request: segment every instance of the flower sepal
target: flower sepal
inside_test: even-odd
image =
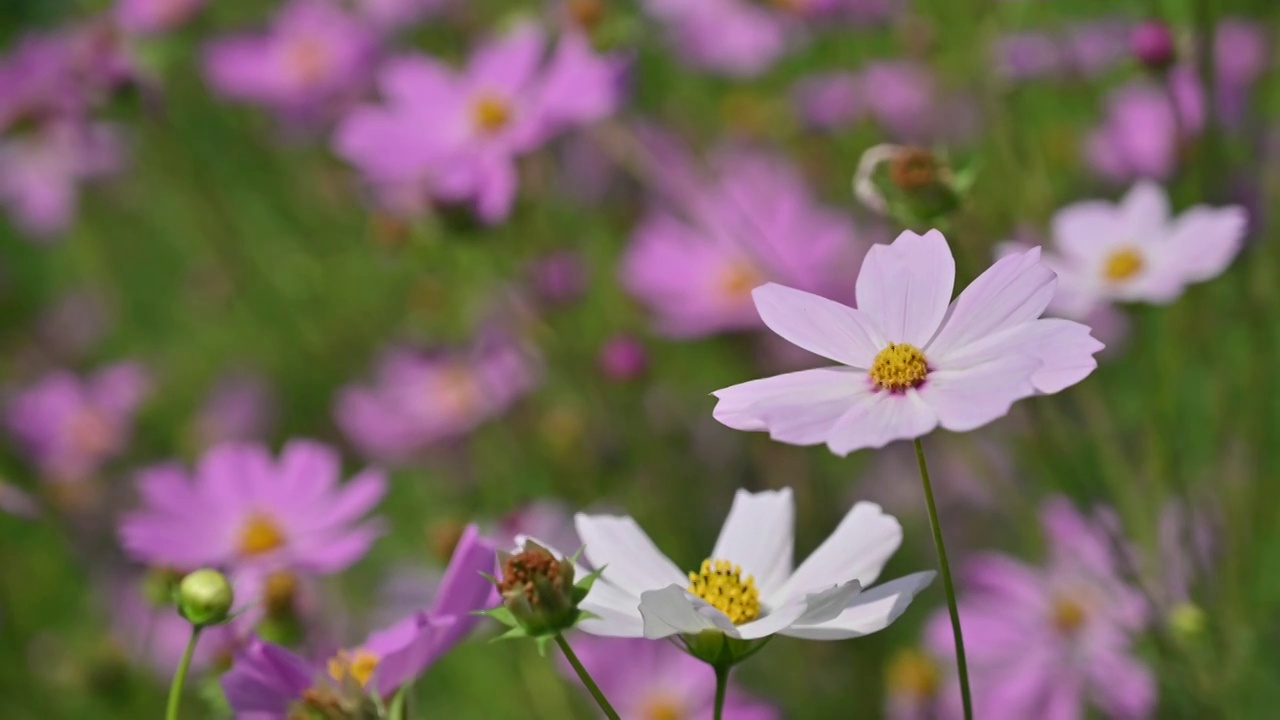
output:
[[[502,596],[502,605],[475,613],[494,619],[509,629],[494,641],[527,637],[534,638],[544,656],[548,642],[557,635],[571,629],[582,621],[596,616],[578,607],[604,568],[589,573],[575,583],[575,564],[581,551],[570,558],[557,558],[551,551],[528,539],[518,553],[498,553],[502,569],[502,578],[490,577]]]
[[[686,634],[678,636],[685,649],[692,656],[717,668],[730,668],[742,662],[763,648],[773,636],[749,640],[732,637],[718,630],[706,630],[696,634]]]

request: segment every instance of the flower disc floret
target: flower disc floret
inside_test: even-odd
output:
[[[707,559],[703,561],[699,571],[689,573],[690,584],[688,590],[725,614],[736,626],[757,619],[761,611],[758,591],[753,576],[749,575],[743,580],[741,567],[724,560]]]
[[[871,378],[879,388],[893,392],[901,392],[921,385],[927,377],[928,371],[927,359],[921,350],[908,343],[891,343],[876,355],[869,373]]]

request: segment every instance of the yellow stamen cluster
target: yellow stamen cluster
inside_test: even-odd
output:
[[[348,678],[354,679],[362,688],[366,686],[381,660],[378,655],[362,649],[351,651],[341,651],[328,661],[328,673],[334,681],[341,684]]]
[[[510,103],[505,99],[499,96],[490,94],[481,94],[474,101],[471,107],[472,119],[476,127],[486,134],[495,134],[503,129],[510,123],[512,115],[512,108]]]
[[[683,704],[674,698],[663,696],[657,696],[647,701],[643,706],[640,716],[640,720],[683,720],[691,716]]]
[[[1061,598],[1054,602],[1052,620],[1053,624],[1058,631],[1065,635],[1074,634],[1087,621],[1087,611],[1078,601],[1066,598]]]
[[[759,593],[755,585],[753,576],[748,576],[743,580],[741,574],[741,567],[724,560],[714,560],[708,559],[703,561],[699,572],[690,572],[688,590],[725,614],[736,625],[752,621],[760,615]]]
[[[323,80],[328,73],[331,61],[329,50],[324,43],[312,38],[302,38],[295,41],[287,48],[287,61],[291,70],[304,85],[314,85]]]
[[[879,388],[893,392],[901,392],[918,386],[923,383],[928,373],[927,361],[922,351],[908,343],[891,343],[876,355],[869,373],[871,378]]]
[[[887,683],[891,694],[901,694],[916,698],[928,698],[936,693],[939,683],[939,674],[937,666],[929,657],[914,649],[907,649],[900,652],[892,658],[887,673]]]
[[[1112,252],[1104,264],[1103,273],[1105,279],[1114,282],[1118,282],[1130,279],[1137,274],[1144,268],[1145,262],[1142,254],[1135,249],[1125,247]]]
[[[252,513],[245,522],[240,532],[237,547],[240,554],[248,557],[264,554],[281,547],[285,544],[286,540],[283,532],[273,519],[262,513]]]
[[[737,260],[726,266],[720,275],[718,287],[722,296],[733,301],[746,300],[755,288],[765,283],[766,279],[752,262],[745,260]]]

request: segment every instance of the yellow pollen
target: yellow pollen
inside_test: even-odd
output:
[[[720,275],[718,287],[723,297],[732,301],[744,301],[748,300],[752,291],[757,287],[765,283],[766,279],[759,271],[753,263],[739,259],[726,266]]]
[[[759,593],[755,585],[753,576],[747,576],[743,581],[740,567],[724,560],[714,560],[708,559],[703,561],[699,572],[690,572],[688,590],[728,616],[735,625],[752,621],[760,615]]]
[[[255,512],[250,515],[244,524],[240,532],[238,547],[239,553],[244,556],[253,556],[267,553],[284,545],[286,540],[282,530],[269,516],[259,512]]]
[[[904,649],[894,656],[887,670],[887,682],[891,693],[898,693],[918,698],[932,697],[938,689],[939,677],[938,669],[932,660],[916,649]]]
[[[1118,282],[1130,279],[1141,271],[1145,264],[1143,255],[1135,249],[1126,247],[1114,251],[1107,259],[1103,269],[1103,276],[1107,281]]]
[[[474,101],[471,108],[473,122],[483,133],[492,135],[501,131],[510,123],[512,114],[512,107],[506,99],[492,94],[482,93]]]
[[[1054,603],[1052,621],[1055,627],[1063,634],[1073,634],[1084,624],[1087,619],[1086,609],[1079,603],[1070,599],[1059,599]]]
[[[380,659],[376,654],[360,649],[353,651],[341,651],[328,661],[328,673],[335,682],[342,683],[349,677],[357,681],[362,688],[366,686],[379,663]]]
[[[684,720],[690,716],[683,704],[672,698],[664,696],[659,696],[647,700],[643,705],[639,720]]]
[[[895,392],[900,392],[919,386],[927,378],[928,366],[923,352],[909,343],[891,343],[876,355],[869,373],[871,378],[879,388]]]

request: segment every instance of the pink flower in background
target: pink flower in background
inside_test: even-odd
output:
[[[262,440],[270,431],[276,416],[276,402],[271,386],[262,376],[246,373],[233,373],[223,377],[214,385],[194,421],[194,432],[200,446],[211,446],[225,442]]]
[[[128,32],[146,34],[163,32],[174,29],[190,20],[205,4],[208,0],[117,0],[114,10],[114,15],[121,28]]]
[[[842,71],[811,75],[797,82],[792,91],[793,101],[801,118],[811,127],[822,129],[838,129],[852,125],[867,113],[869,100],[866,99],[860,76],[851,72]]]
[[[1086,705],[1096,707],[1108,717],[1123,719],[1149,718],[1157,700],[1153,672],[1133,655],[1134,635],[1146,625],[1148,610],[1141,595],[1120,578],[1108,529],[1113,519],[1106,516],[1086,520],[1063,498],[1047,501],[1041,515],[1050,550],[1048,562],[1040,568],[998,553],[979,556],[967,563],[960,612],[974,693],[975,716],[997,720],[1019,720],[1023,718],[1084,718]],[[945,610],[936,613],[926,631],[928,643],[939,659],[952,656],[952,633]],[[943,717],[960,717],[959,707],[949,707]],[[944,694],[958,706],[958,692],[954,688]]]
[[[385,31],[397,31],[406,29],[441,12],[449,4],[450,0],[353,0],[354,6],[358,14],[370,22],[373,26]]]
[[[126,515],[118,527],[122,546],[133,559],[153,565],[186,568],[213,566],[257,576],[279,569],[326,575],[344,570],[362,557],[382,531],[380,521],[360,519],[382,499],[387,486],[381,473],[367,470],[346,483],[338,484],[342,473],[339,455],[327,446],[304,440],[287,442],[277,461],[262,445],[223,444],[203,454],[192,475],[175,465],[156,466],[139,474],[137,485],[143,507]]]
[[[5,410],[5,425],[24,453],[46,480],[57,482],[78,482],[91,479],[105,463],[123,453],[130,441],[133,416],[150,391],[150,380],[140,365],[120,362],[81,379],[69,371],[54,371],[10,399]]]
[[[1040,318],[1054,294],[1057,279],[1036,250],[1000,259],[951,302],[956,267],[945,238],[936,229],[922,236],[906,230],[890,245],[877,245],[868,252],[857,280],[857,310],[819,296],[775,284],[759,287],[752,293],[762,320],[785,340],[844,365],[797,372],[718,390],[714,417],[738,430],[767,431],[774,440],[803,446],[824,443],[837,455],[923,436],[939,426],[954,431],[971,431],[1006,414],[1015,401],[1039,393],[1055,393],[1081,381],[1097,366],[1092,355],[1102,348],[1084,325],[1066,320]]]
[[[20,38],[10,51],[0,58],[0,133],[19,122],[77,115],[82,111],[88,99],[85,95],[75,69],[71,47],[65,35],[43,34],[29,34]]]
[[[215,40],[207,48],[204,61],[206,79],[215,92],[230,98],[262,105],[293,121],[306,121],[326,116],[352,99],[363,89],[372,69],[377,50],[376,35],[366,22],[346,12],[329,0],[291,0],[278,10],[269,29],[263,32],[230,36]]]
[[[564,549],[574,552],[583,545],[574,526],[573,515],[567,504],[559,500],[534,500],[502,517],[498,525],[496,533],[503,546],[515,546],[520,544],[518,538],[522,536],[536,538],[541,542],[547,543],[547,547]]]
[[[1118,204],[1096,200],[1076,203],[1057,211],[1052,221],[1052,242],[1042,259],[1058,275],[1058,288],[1048,310],[1054,315],[1083,320],[1100,309],[1117,302],[1169,303],[1178,298],[1189,285],[1209,280],[1224,272],[1241,248],[1249,222],[1243,208],[1236,206],[1217,208],[1201,205],[1193,206],[1174,218],[1164,188],[1145,180],[1135,185]]]
[[[585,37],[572,33],[562,36],[550,58],[544,57],[548,43],[541,29],[528,23],[475,49],[465,70],[457,71],[426,55],[405,56],[385,63],[378,80],[384,104],[359,107],[352,111],[337,130],[334,143],[338,154],[359,168],[372,187],[398,193],[415,187],[445,202],[468,202],[484,222],[497,223],[510,215],[519,187],[515,160],[561,132],[599,120],[613,112],[619,102],[621,65],[616,58],[595,54]]]
[[[341,696],[353,684],[362,692],[376,689],[382,698],[389,698],[396,688],[418,677],[469,633],[481,619],[472,613],[496,602],[495,588],[482,574],[496,571],[496,546],[480,536],[475,526],[468,527],[459,541],[430,608],[416,612],[385,629],[373,633],[360,645],[342,650],[329,657],[323,665],[311,663],[277,646],[255,640],[237,656],[231,670],[221,680],[232,708],[243,717],[248,713],[262,713],[253,717],[285,719],[297,703]]]
[[[745,77],[756,75],[770,67],[787,49],[794,19],[764,6],[743,0],[645,0],[644,9],[664,26],[678,54],[692,65],[732,76]]]
[[[1249,96],[1258,79],[1265,73],[1271,58],[1271,42],[1264,27],[1257,22],[1241,18],[1228,18],[1220,22],[1215,33],[1215,51],[1217,86],[1216,108],[1225,123],[1231,126],[1238,125],[1243,118],[1248,106]]]
[[[0,203],[21,230],[38,239],[46,239],[67,229],[75,218],[79,186],[86,181],[101,178],[117,172],[123,164],[122,144],[115,128],[105,124],[83,124],[71,121],[58,121],[45,124],[28,133],[0,137]]]
[[[995,68],[1000,75],[1009,80],[1020,81],[1060,75],[1064,68],[1064,53],[1058,39],[1050,33],[1041,31],[1024,31],[1003,35],[997,38],[993,52]]]
[[[634,337],[626,334],[618,334],[607,339],[600,349],[598,362],[605,376],[613,381],[624,382],[633,380],[644,374],[648,367],[648,354],[643,343]]]
[[[685,156],[656,154],[654,164],[667,197],[636,229],[621,265],[622,283],[629,293],[647,306],[660,333],[675,337],[697,337],[721,332],[760,328],[760,321],[750,301],[753,288],[774,280],[816,292],[840,294],[859,263],[868,240],[846,215],[819,205],[797,171],[781,156],[751,151],[727,150],[716,153],[711,162],[713,177],[704,185]]]
[[[671,644],[639,639],[607,638],[578,634],[571,639],[572,647],[585,667],[620,717],[640,720],[675,718],[686,720],[712,720],[715,696],[715,679],[710,667]],[[750,697],[731,685],[723,709],[724,717],[736,720],[778,720],[782,715],[768,704]],[[576,682],[576,676],[565,661],[559,664],[562,675]]]
[[[349,440],[363,453],[382,462],[405,463],[436,443],[461,437],[486,421],[497,417],[536,386],[541,376],[536,362],[526,351],[504,338],[482,342],[468,350],[450,354],[428,355],[406,349],[392,349],[379,361],[372,386],[350,386],[340,391],[335,406],[335,420]]]
[[[1202,114],[1197,118],[1198,89],[1195,96],[1179,93],[1173,94],[1157,85],[1143,81],[1129,84],[1115,90],[1108,95],[1103,122],[1086,137],[1084,150],[1086,162],[1095,173],[1114,182],[1128,182],[1138,178],[1167,179],[1177,169],[1183,138],[1199,133],[1203,122]]]
[[[121,645],[127,657],[154,672],[156,676],[167,680],[173,677],[191,634],[191,624],[180,616],[172,604],[157,605],[150,603],[140,590],[138,577],[128,576],[126,583],[112,589],[110,593],[112,603],[110,610],[112,638]],[[192,670],[196,672],[226,664],[246,640],[246,625],[241,621],[205,628],[192,658]]]

